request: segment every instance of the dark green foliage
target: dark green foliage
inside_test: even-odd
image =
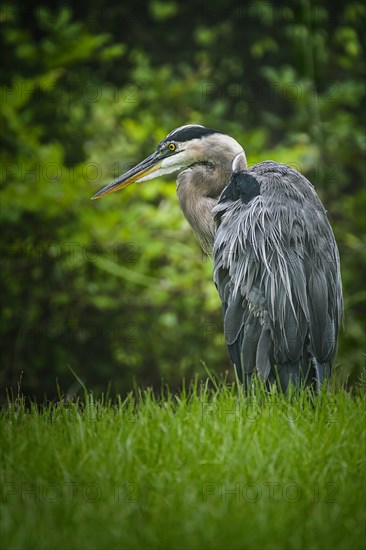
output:
[[[328,4],[294,1],[291,5],[256,1],[242,6],[236,2],[150,2],[116,3],[102,0],[86,4],[4,3],[1,14],[1,50],[7,52],[3,64],[1,93],[2,209],[1,214],[3,303],[1,324],[3,364],[1,386],[15,385],[23,371],[22,390],[38,397],[55,395],[57,378],[63,390],[76,391],[69,365],[95,390],[105,389],[110,380],[114,391],[127,391],[135,378],[142,384],[159,384],[162,377],[173,386],[202,369],[201,359],[219,373],[230,367],[222,335],[220,303],[212,282],[211,262],[203,256],[179,210],[173,182],[146,182],[95,203],[89,200],[94,192],[151,152],[170,130],[185,123],[197,123],[229,133],[244,145],[250,165],[267,158],[295,166],[314,183],[328,211],[340,248],[346,309],[345,328],[341,335],[336,369],[353,382],[362,368],[365,325],[363,314],[366,295],[364,290],[365,208],[363,124],[365,89],[361,79],[364,69],[361,41],[365,8],[361,2]]]

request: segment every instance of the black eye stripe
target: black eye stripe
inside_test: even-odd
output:
[[[189,127],[184,127],[180,129],[175,130],[171,133],[175,141],[180,142],[189,141],[193,139],[199,139],[208,135],[217,133],[220,134],[224,133],[214,129],[212,129],[199,126],[187,126]],[[167,137],[169,140],[169,135]]]
[[[160,142],[159,147],[166,147],[168,143],[173,143],[177,144],[182,143],[189,141],[193,139],[200,139],[204,137],[208,136],[212,134],[220,134],[224,135],[224,133],[217,130],[195,125],[191,126],[180,128],[174,130]]]

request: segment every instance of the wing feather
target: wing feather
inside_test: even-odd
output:
[[[289,380],[311,377],[316,373],[310,362],[311,356],[323,366],[321,372],[328,372],[335,354],[338,330],[342,308],[342,297],[338,250],[324,209],[312,186],[301,174],[289,167],[269,161],[255,166],[241,177],[239,172],[227,187],[215,209],[217,226],[213,253],[214,263],[214,279],[223,304],[224,332],[231,358],[241,372],[250,373],[257,370],[265,381],[274,378],[275,371],[281,372],[281,385],[286,388]],[[251,196],[244,188],[250,182]],[[323,262],[324,255],[332,260]],[[254,185],[253,178],[257,179],[258,185]],[[256,195],[253,189],[261,192]],[[251,175],[251,180],[245,174]]]

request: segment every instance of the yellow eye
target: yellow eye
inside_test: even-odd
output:
[[[176,150],[176,145],[174,143],[170,143],[168,146],[169,150],[174,151]]]

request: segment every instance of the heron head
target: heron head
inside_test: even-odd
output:
[[[197,125],[187,125],[178,128],[169,133],[159,144],[155,152],[96,193],[92,198],[96,199],[124,188],[133,183],[150,180],[168,174],[180,172],[194,165],[201,164],[213,164],[222,162],[221,158],[229,157],[231,162],[241,155],[245,163],[245,157],[242,147],[232,138],[216,130]]]

